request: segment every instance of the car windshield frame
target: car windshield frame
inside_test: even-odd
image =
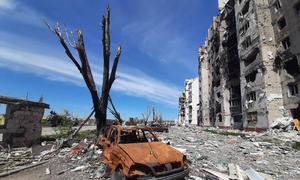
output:
[[[157,142],[159,141],[155,134],[151,131],[152,130],[142,128],[138,128],[136,129],[121,129],[119,133],[118,144],[129,144],[140,143],[153,142]],[[149,137],[150,134],[151,137]],[[148,135],[148,138],[147,136]]]

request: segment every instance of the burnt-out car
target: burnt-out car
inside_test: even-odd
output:
[[[150,127],[152,131],[159,132],[169,132],[168,126],[161,125],[157,124],[152,124]]]
[[[99,139],[99,143],[103,148],[103,152],[102,156],[104,162],[109,168],[111,170],[113,179],[184,179],[189,173],[186,156],[172,147],[161,142],[158,139],[148,127],[124,127],[117,125],[112,125]]]

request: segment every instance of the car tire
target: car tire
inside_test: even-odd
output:
[[[114,172],[111,174],[111,180],[126,180],[126,178],[124,174],[123,173],[122,169],[120,168],[118,169]]]

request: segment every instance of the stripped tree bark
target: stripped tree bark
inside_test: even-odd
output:
[[[80,72],[91,95],[94,108],[98,134],[100,133],[102,128],[106,125],[107,114],[107,110],[109,97],[109,93],[115,79],[120,56],[121,56],[121,46],[118,47],[112,68],[110,73],[110,35],[110,9],[108,5],[107,10],[107,15],[102,17],[102,26],[103,36],[102,40],[103,52],[103,73],[102,90],[100,98],[97,89],[90,66],[84,42],[83,34],[81,30],[77,30],[77,35],[75,38],[73,32],[69,33],[66,29],[65,32],[62,31],[59,22],[52,28],[46,21],[46,24],[51,31],[56,35],[60,43],[64,49],[66,54]],[[72,53],[71,48],[74,48],[77,52],[80,61],[78,61]]]

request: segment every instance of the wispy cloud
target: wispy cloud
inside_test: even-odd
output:
[[[6,10],[9,9],[7,10],[13,9],[17,6],[16,5],[14,1],[12,0],[0,0],[0,9],[3,9],[1,10],[6,9]]]
[[[196,57],[196,47],[192,47],[187,37],[190,36],[185,33],[185,29],[176,25],[178,20],[174,15],[179,7],[175,7],[177,3],[170,3],[170,1],[162,1],[153,3],[149,1],[149,2],[137,5],[141,9],[143,9],[143,12],[137,12],[138,15],[136,17],[133,21],[122,28],[122,32],[125,37],[129,40],[134,43],[139,50],[144,53],[151,57],[152,59],[159,60],[160,63],[164,63],[177,65],[184,67],[193,72],[195,71]],[[146,3],[148,7],[144,7]]]
[[[38,11],[33,8],[29,7],[22,2],[23,1],[9,0],[0,0],[0,19],[7,19],[23,23],[23,24],[32,25],[39,27],[40,27],[44,26],[43,21],[43,19],[48,19],[43,13]]]
[[[41,44],[38,42],[31,41],[24,50],[23,43],[18,41],[29,42],[23,37],[10,35],[7,33],[0,33],[0,66],[17,71],[32,73],[53,81],[60,81],[72,83],[81,86],[85,86],[81,76],[73,64],[64,56],[55,56],[52,54],[62,54],[60,50],[43,51],[31,44]],[[151,101],[164,103],[176,107],[177,103],[177,99],[179,92],[178,88],[174,86],[151,77],[137,69],[121,66],[118,74],[117,75],[118,77],[114,85],[113,90],[132,96],[135,96],[145,98]],[[101,84],[102,75],[100,71],[94,69],[94,76],[99,87]],[[14,38],[9,40],[8,41],[7,37]],[[39,47],[47,47],[43,45]],[[14,44],[9,43],[14,41]],[[21,47],[17,46],[21,44]]]

